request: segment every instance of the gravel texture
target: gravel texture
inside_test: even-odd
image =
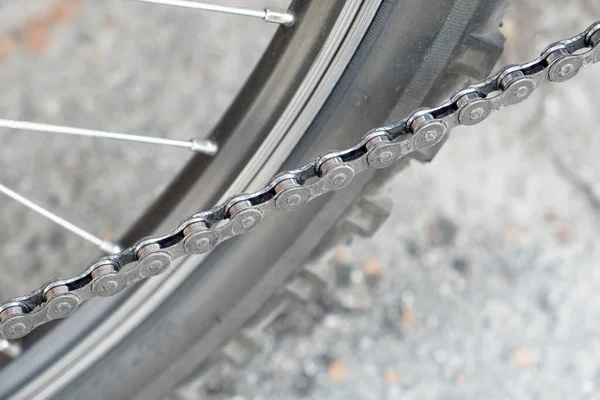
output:
[[[382,192],[400,203],[376,236],[337,248],[322,264],[336,273],[337,285],[316,303],[293,311],[278,320],[266,336],[266,348],[245,371],[235,372],[211,386],[207,398],[263,399],[595,399],[600,391],[600,273],[597,267],[600,261],[600,140],[596,134],[600,116],[593,108],[600,93],[600,71],[596,66],[566,84],[546,86],[520,107],[503,110],[478,127],[458,130],[431,165],[415,165],[391,181]],[[206,133],[240,86],[273,31],[273,26],[249,19],[188,13],[178,10],[123,1],[39,0],[32,2],[12,2],[0,5],[0,78],[4,85],[0,103],[1,117],[183,138]],[[1,182],[66,216],[76,223],[107,238],[117,237],[186,160],[186,151],[47,135],[3,131],[0,155],[4,168]],[[7,199],[1,197],[0,238],[5,273],[0,283],[1,299],[26,291],[54,276],[78,272],[97,250]],[[507,16],[503,29],[509,40],[502,64],[531,59],[550,42],[578,32],[598,17],[595,1],[523,0]]]

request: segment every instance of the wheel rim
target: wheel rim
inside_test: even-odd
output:
[[[179,267],[170,270],[171,274],[155,278],[143,285],[134,292],[130,291],[116,299],[104,300],[106,304],[98,304],[96,317],[106,317],[106,321],[94,330],[92,337],[79,343],[76,349],[64,355],[52,365],[51,369],[44,368],[44,372],[32,384],[15,396],[49,395],[73,379],[124,337],[160,304],[185,278],[198,264],[198,258],[185,260]],[[268,170],[256,176],[249,188],[241,185],[242,179],[237,180],[221,197],[226,197],[232,193],[251,189],[252,185],[257,185],[274,174],[298,141],[304,129],[312,120],[346,66],[375,14],[380,0],[362,1],[348,1],[339,14],[336,24],[338,30],[331,41],[330,46],[324,53],[323,59],[317,72],[318,78],[312,77],[312,86],[301,88],[305,99],[297,101],[296,108],[307,111],[303,114],[291,112],[285,115],[288,121],[286,129],[284,122],[277,126],[267,145],[277,156],[278,161],[267,164]],[[81,325],[89,326],[98,318],[88,318],[81,313],[66,321],[53,332],[49,333],[47,341],[74,326]],[[254,161],[244,176],[249,177],[265,166],[265,151]],[[126,235],[125,243],[135,237],[144,225],[157,227],[157,221],[148,221],[135,227]],[[204,156],[197,156],[183,174],[208,163]],[[135,315],[131,315],[131,309],[141,303],[151,291],[153,303],[146,302]],[[307,94],[319,90],[316,102],[306,104]],[[217,134],[231,123],[226,116],[216,129]],[[26,361],[27,355],[6,369],[14,370],[22,362]],[[113,305],[126,300],[125,304],[114,312],[109,312]],[[35,347],[31,353],[35,353],[45,344],[41,341]],[[156,210],[161,206],[160,202],[149,212],[156,215]],[[237,113],[236,103],[228,112]],[[316,82],[324,82],[329,84],[316,87]],[[188,188],[193,197],[194,188]],[[163,224],[169,225],[172,221],[168,221]],[[209,197],[206,201],[215,201]],[[65,374],[68,369],[71,373]]]

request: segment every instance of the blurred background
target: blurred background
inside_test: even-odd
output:
[[[600,120],[596,100],[600,95],[599,67],[587,69],[571,82],[542,87],[527,103],[499,112],[475,128],[459,129],[430,165],[414,165],[388,183],[380,192],[397,202],[390,217],[374,237],[336,248],[319,262],[335,273],[335,286],[314,304],[298,308],[278,319],[266,334],[266,348],[245,371],[233,371],[208,385],[208,398],[263,399],[305,398],[310,399],[532,399],[597,398],[600,391],[600,251],[600,140],[596,135]],[[206,134],[241,86],[276,27],[249,19],[213,14],[200,25],[193,12],[121,1],[39,0],[32,2],[4,2],[0,7],[0,117],[185,139]],[[106,239],[118,238],[186,161],[186,150],[2,130],[0,153],[3,172],[1,182]],[[0,197],[2,268],[0,299],[29,291],[49,278],[77,273],[98,251],[93,247],[6,198]],[[595,1],[522,0],[510,7],[502,29],[508,40],[501,65],[533,59],[549,43],[581,31],[600,16]]]

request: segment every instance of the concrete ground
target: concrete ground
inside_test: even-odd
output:
[[[267,349],[244,371],[232,373],[210,389],[212,398],[261,399],[596,399],[600,390],[600,273],[596,266],[600,263],[600,140],[596,134],[600,114],[594,111],[600,91],[600,67],[595,66],[568,83],[544,87],[522,106],[501,111],[478,127],[458,130],[431,165],[415,165],[391,181],[384,190],[400,204],[376,236],[341,247],[325,263],[337,273],[337,285],[317,303],[279,319],[267,336]],[[0,117],[187,138],[208,130],[236,92],[273,28],[257,21],[220,16],[194,17],[181,11],[114,0],[99,2],[73,0],[4,3],[0,8],[0,79],[3,83]],[[169,149],[1,131],[2,182],[106,238],[118,236],[184,162],[185,150]],[[4,274],[0,282],[1,299],[32,289],[51,277],[78,272],[97,250],[4,198],[0,198],[0,239]],[[550,42],[576,33],[599,17],[594,1],[524,0],[506,16],[504,30],[509,40],[502,64],[530,60]]]

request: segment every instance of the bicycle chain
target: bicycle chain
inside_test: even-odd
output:
[[[268,213],[276,210],[289,211],[328,192],[339,190],[347,186],[355,175],[369,168],[385,168],[412,152],[436,145],[456,126],[478,124],[487,118],[493,111],[522,102],[530,96],[537,87],[549,82],[563,82],[572,78],[584,67],[600,62],[600,20],[582,33],[548,46],[537,59],[525,64],[507,66],[494,76],[458,91],[449,101],[435,108],[420,108],[402,121],[372,130],[355,146],[347,150],[329,152],[298,169],[277,174],[262,190],[249,194],[237,195],[209,211],[197,213],[184,220],[177,229],[167,235],[142,239],[132,246],[114,255],[102,257],[95,261],[80,275],[67,279],[55,279],[45,283],[42,287],[23,296],[12,298],[0,306],[0,336],[10,340],[24,336],[40,325],[73,314],[81,303],[95,296],[113,296],[133,283],[166,271],[174,259],[190,254],[206,253],[225,240],[254,230]]]

